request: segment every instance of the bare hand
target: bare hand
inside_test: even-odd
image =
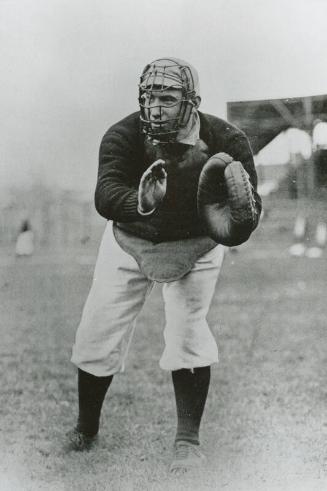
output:
[[[143,212],[146,213],[150,212],[157,208],[163,199],[166,193],[167,181],[167,174],[163,166],[166,162],[160,158],[154,162],[143,174],[139,185],[138,198],[139,209]]]

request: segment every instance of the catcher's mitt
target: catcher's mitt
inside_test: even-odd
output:
[[[218,153],[209,159],[205,165],[200,175],[197,200],[198,200],[198,215],[204,219],[207,229],[208,235],[218,243],[229,246],[234,246],[239,245],[247,240],[258,224],[260,212],[256,205],[254,191],[248,174],[241,163],[237,161],[233,161],[232,157],[224,153]]]

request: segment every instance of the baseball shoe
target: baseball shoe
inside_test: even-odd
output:
[[[177,441],[174,446],[174,457],[171,465],[169,469],[170,473],[176,476],[184,474],[189,471],[198,468],[202,466],[206,460],[206,458],[200,450],[198,445],[193,444],[187,441]]]
[[[66,446],[67,451],[90,451],[95,444],[97,440],[97,435],[91,436],[85,434],[80,431],[76,428],[73,429],[66,434],[67,441]]]

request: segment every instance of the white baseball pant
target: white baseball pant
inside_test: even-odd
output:
[[[96,376],[108,376],[124,370],[126,358],[135,327],[136,320],[155,282],[145,277],[134,258],[120,248],[113,235],[111,222],[108,222],[101,243],[95,269],[92,286],[84,308],[81,321],[77,330],[75,342],[73,347],[72,362],[81,369]],[[161,368],[172,371],[184,368],[191,369],[203,366],[208,366],[218,361],[218,346],[206,320],[223,260],[224,246],[219,245],[199,258],[190,272],[180,279],[163,285],[163,295],[166,321],[164,331],[165,348],[160,361]]]

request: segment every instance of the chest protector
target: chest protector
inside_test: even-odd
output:
[[[142,272],[148,279],[159,282],[170,282],[178,280],[188,273],[199,258],[217,245],[211,238],[205,236],[173,241],[155,243],[138,237],[122,230],[114,224],[113,229],[114,236],[118,244],[124,251],[133,256]]]

